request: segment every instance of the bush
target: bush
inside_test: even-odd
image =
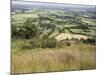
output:
[[[37,38],[33,38],[35,39],[30,40],[30,44],[31,44],[33,48],[40,48],[41,46],[41,39]]]
[[[29,40],[23,39],[14,39],[12,42],[12,49],[20,50],[31,49],[34,47],[30,44]]]
[[[21,48],[21,50],[30,49],[34,48],[33,47],[30,43],[24,43]]]
[[[67,42],[67,46],[71,46],[71,43],[69,42]]]
[[[96,44],[96,38],[88,38],[87,41],[87,43],[94,44]]]
[[[45,48],[55,48],[56,46],[56,40],[52,38],[53,39],[48,39],[42,40],[42,45],[41,43],[42,46],[40,47]]]
[[[96,38],[88,38],[87,40],[83,40],[84,43],[91,44],[95,45],[96,43]]]

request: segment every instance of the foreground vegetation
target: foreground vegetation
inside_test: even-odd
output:
[[[42,49],[40,48],[27,50],[23,51],[19,50],[20,51],[13,50],[12,53],[12,73],[25,73],[40,72],[44,72],[59,71],[63,71],[67,70],[65,71],[74,70],[82,70],[95,69],[96,67],[96,61],[95,57],[96,59],[95,51],[96,53],[95,49],[96,50],[94,45],[84,44],[80,44],[78,45],[73,45],[62,48],[46,48]]]

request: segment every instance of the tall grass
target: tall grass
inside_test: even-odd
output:
[[[51,48],[53,49],[47,48],[44,49],[40,48],[34,49],[22,51],[17,51],[12,53],[12,73],[24,73],[45,72],[58,71],[62,71],[77,70],[93,69],[97,68],[96,67],[96,55],[95,50],[96,50],[94,45],[78,44],[80,45],[73,45],[63,48],[57,49],[59,48]]]

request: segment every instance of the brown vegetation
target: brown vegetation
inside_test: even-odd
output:
[[[95,49],[96,50],[94,45],[91,45],[82,44],[78,45],[74,45],[68,46],[64,48],[51,48],[53,49],[49,48],[43,48],[45,49],[39,48],[30,50],[22,51],[14,51],[13,49],[12,54],[12,73],[27,73],[34,72],[32,73],[37,72],[43,72],[58,71],[63,71],[67,70],[65,71],[72,70],[79,70],[94,69],[96,68],[96,53]]]

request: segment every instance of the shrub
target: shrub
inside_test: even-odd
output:
[[[37,38],[30,40],[30,44],[31,44],[33,48],[40,48],[41,46],[41,39]]]
[[[84,43],[91,44],[95,45],[96,43],[96,38],[88,38],[87,40],[83,40]]]
[[[69,42],[67,42],[67,46],[71,46],[71,43]]]
[[[33,47],[30,43],[24,43],[21,48],[21,50],[30,49],[34,48]]]
[[[87,41],[87,43],[94,44],[96,44],[96,38],[88,38]]]
[[[12,42],[12,49],[20,50],[31,49],[34,47],[30,44],[29,40],[23,39],[17,39],[13,41]]]
[[[42,47],[43,48],[55,48],[56,46],[56,40],[52,38],[53,39],[48,39],[42,40],[42,45],[41,43]]]

